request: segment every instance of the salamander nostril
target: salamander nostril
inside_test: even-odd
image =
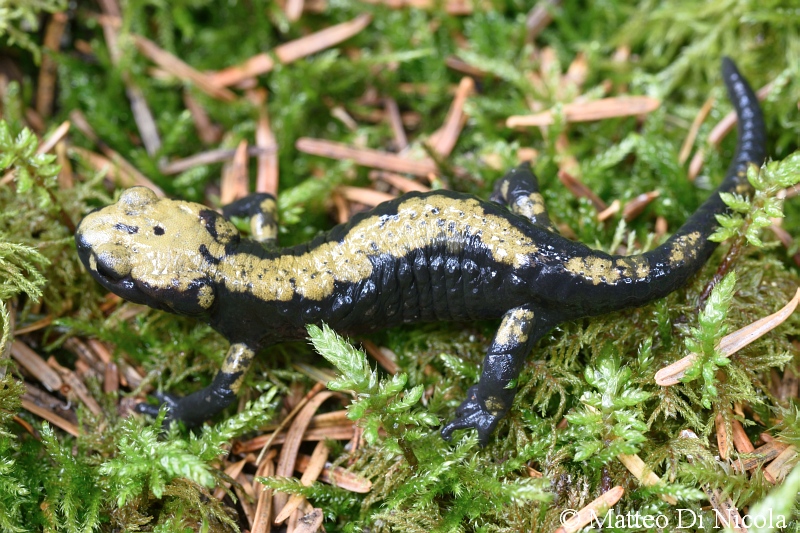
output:
[[[96,270],[99,275],[105,278],[112,280],[118,280],[122,277],[110,267],[100,260],[98,260],[96,264]]]

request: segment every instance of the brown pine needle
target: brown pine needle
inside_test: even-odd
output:
[[[732,420],[732,434],[734,447],[740,454],[753,453],[755,449],[751,441],[747,436],[741,423],[737,420]]]
[[[477,78],[482,78],[488,75],[487,72],[477,67],[472,65],[461,59],[455,56],[450,56],[445,59],[445,63],[447,67],[458,72]]]
[[[660,101],[651,97],[641,96],[626,96],[622,97],[615,97],[585,102],[576,102],[562,105],[562,112],[566,122],[581,122],[601,120],[611,118],[645,114],[653,111],[660,106]],[[543,126],[553,124],[554,120],[552,110],[530,115],[518,115],[510,116],[506,121],[506,126],[510,128],[522,127]]]
[[[549,26],[553,19],[553,14],[563,0],[539,0],[528,13],[526,19],[526,43],[532,44],[536,39],[543,29]]]
[[[120,383],[118,366],[113,362],[106,365],[103,374],[103,392],[106,393],[118,392]]]
[[[249,187],[248,158],[247,150],[249,145],[246,140],[241,140],[237,148],[232,161],[228,164],[223,172],[221,181],[220,204],[227,205],[238,199],[243,198],[247,196]]]
[[[432,134],[429,140],[429,144],[443,157],[449,156],[455,146],[467,118],[464,112],[464,106],[468,97],[474,92],[474,80],[469,77],[463,77],[460,82],[453,101],[450,107],[444,123],[441,128]]]
[[[159,197],[164,197],[165,195],[162,189],[157,186],[126,161],[118,154],[114,153],[114,157],[110,158],[105,157],[85,149],[75,146],[70,146],[67,151],[79,157],[90,166],[99,171],[108,171],[111,179],[117,182],[123,187],[142,186],[148,187]]]
[[[287,19],[291,22],[296,22],[301,16],[304,10],[304,0],[287,0],[287,1],[284,7],[284,11]]]
[[[781,242],[784,247],[788,250],[792,249],[793,245],[793,238],[790,233],[783,228],[773,223],[769,228],[778,238]],[[793,254],[792,258],[797,265],[800,266],[800,252],[796,252],[798,253]]]
[[[217,143],[221,136],[222,132],[220,127],[212,122],[206,111],[195,98],[191,94],[187,89],[183,94],[184,104],[191,115],[199,138],[204,145],[211,145]]]
[[[367,27],[371,21],[371,15],[363,14],[351,20],[325,29],[277,47],[273,51],[279,62],[283,64],[287,64],[336,45],[348,39],[357,34]],[[275,62],[270,55],[263,53],[252,57],[243,63],[217,72],[208,74],[208,78],[216,87],[224,87],[236,84],[248,78],[254,77],[271,71],[275,67]]]
[[[724,527],[729,527],[737,533],[747,533],[748,531],[743,522],[738,510],[733,502],[730,498],[725,497],[722,490],[713,488],[707,484],[703,484],[701,488],[706,495],[712,507],[714,508],[716,516]],[[697,435],[692,430],[682,430],[679,435],[684,438],[697,439]],[[692,458],[687,458],[691,464]]]
[[[597,211],[603,212],[608,208],[607,204],[588,187],[576,177],[568,172],[562,170],[558,172],[558,176],[561,182],[577,197],[584,197],[589,199]]]
[[[273,493],[272,489],[263,488],[260,483],[255,482],[254,490],[258,490],[258,497],[257,506],[252,519],[252,533],[269,533],[271,530],[271,518],[273,507]],[[266,458],[266,460],[257,468],[256,476],[265,477],[273,477],[275,470],[272,454]]]
[[[640,215],[648,205],[660,195],[660,191],[656,190],[641,194],[629,201],[623,208],[622,213],[623,218],[626,222],[630,222]]]
[[[258,457],[256,460],[256,465],[260,465],[263,458],[273,442],[281,431],[308,402],[316,395],[326,387],[321,383],[316,383],[304,397],[281,422],[274,432],[268,437],[264,439],[263,448],[260,443],[255,449],[261,449]],[[248,451],[255,451],[253,450],[245,450]]]
[[[198,166],[207,165],[225,161],[232,159],[236,153],[236,149],[216,149],[206,151],[181,159],[177,159],[160,166],[159,169],[164,175],[172,175],[177,174]],[[249,156],[258,156],[264,154],[264,150],[259,147],[249,147],[247,151]]]
[[[289,524],[286,533],[319,533],[323,520],[323,513],[321,508],[313,508],[301,516],[294,522]]]
[[[140,185],[150,188],[160,197],[164,196],[163,191],[133,165],[98,136],[84,115],[80,110],[75,109],[69,113],[72,124],[97,146],[105,156],[105,158],[77,146],[73,146],[68,149],[83,158],[91,166],[100,170],[110,165],[118,169],[116,179],[124,186],[129,187],[135,185]]]
[[[447,14],[460,16],[463,15],[470,15],[473,11],[473,0],[446,0],[442,2],[435,0],[361,0],[362,2],[375,5],[383,5],[393,9],[413,8],[416,9],[429,10],[439,6],[443,5]]]
[[[340,466],[333,466],[327,462],[325,467],[322,471],[318,479],[325,483],[331,484],[348,491],[358,493],[367,493],[371,491],[372,486],[371,481],[363,477]],[[295,468],[299,472],[303,473],[309,464],[310,456],[301,454],[298,458]]]
[[[303,436],[314,414],[323,403],[335,394],[330,391],[321,391],[308,401],[295,417],[288,431],[278,459],[275,476],[289,477],[293,474],[299,449],[304,440]],[[286,493],[277,493],[274,498],[275,509],[282,509],[289,498]]]
[[[650,469],[638,455],[634,454],[633,455],[619,454],[617,458],[637,479],[644,486],[648,487],[657,485],[661,483],[661,478]],[[676,505],[677,501],[674,497],[664,494],[659,497],[664,501],[671,505]]]
[[[310,486],[314,481],[318,479],[324,468],[329,454],[329,450],[324,441],[320,441],[316,446],[308,462],[300,480],[302,486]],[[302,496],[294,493],[275,518],[274,523],[278,524],[282,523],[291,516],[291,515],[306,499]]]
[[[347,440],[351,438],[354,430],[354,424],[348,420],[336,426],[311,428],[307,430],[303,437],[304,442],[314,442],[327,439],[336,440]],[[235,444],[233,448],[234,453],[256,452],[264,449],[265,445],[271,446],[283,444],[286,440],[286,435],[282,433],[282,428],[272,433],[254,438],[248,441]]]
[[[793,298],[781,309],[775,313],[754,322],[722,338],[719,343],[718,348],[724,356],[730,356],[767,333],[784,322],[794,311],[800,301],[800,287]],[[691,365],[697,355],[691,354],[670,365],[659,370],[655,376],[655,383],[661,386],[669,386],[677,384]]]
[[[655,486],[661,483],[659,476],[653,472],[637,454],[618,454],[617,458],[643,486]],[[664,501],[671,505],[676,505],[677,501],[674,497],[663,494],[659,497]],[[592,406],[586,405],[586,409],[597,414],[598,410]]]
[[[585,53],[579,52],[569,66],[566,72],[562,78],[562,82],[568,83],[578,88],[581,88],[585,82],[589,72],[588,61]]]
[[[130,102],[133,115],[144,145],[149,155],[154,156],[162,146],[155,120],[142,91],[132,79],[128,72],[122,71],[121,76],[126,88],[126,93]],[[116,0],[99,0],[98,2],[104,14],[103,18],[97,17],[102,26],[108,52],[112,62],[116,67],[119,63],[121,54],[118,44],[118,33],[121,26],[121,10]]]
[[[374,207],[384,202],[395,199],[397,196],[367,188],[347,186],[341,186],[336,189],[345,199],[351,202],[359,203],[370,207]]]
[[[392,129],[395,140],[396,150],[401,151],[408,147],[408,142],[398,105],[395,99],[391,97],[387,97],[384,101],[384,107],[386,112],[386,116]]]
[[[727,461],[729,456],[730,445],[722,413],[717,413],[715,420],[715,429],[719,455],[722,460]]]
[[[580,510],[570,518],[562,523],[561,527],[555,530],[555,533],[575,533],[591,523],[594,520],[602,516],[621,499],[625,491],[621,486],[616,486],[609,490]]]
[[[718,146],[722,140],[734,127],[737,121],[736,113],[732,111],[722,119],[712,130],[709,135],[707,141],[707,145],[714,146]],[[705,155],[705,149],[699,148],[692,159],[690,163],[688,178],[693,181],[699,174],[703,164]],[[759,101],[763,101],[773,88],[774,81],[764,86],[756,92]]]
[[[241,472],[248,461],[246,458],[230,464],[225,468],[224,473],[233,479],[236,479]],[[226,490],[224,490],[232,485],[228,482],[225,482],[213,492],[213,497],[220,500],[226,495]]]
[[[52,323],[53,319],[53,315],[49,315],[26,326],[19,327],[14,330],[14,335],[20,335],[28,333],[42,329],[48,326]]]
[[[257,158],[257,172],[255,188],[256,193],[268,193],[277,197],[279,181],[279,171],[278,146],[276,138],[271,128],[267,104],[267,92],[261,89],[248,92],[248,96],[253,103],[257,105],[259,110],[259,117],[256,129],[256,145],[262,152]]]
[[[79,435],[79,431],[78,427],[70,422],[46,409],[35,404],[29,400],[22,398],[21,402],[24,409],[58,427],[71,435],[78,437]]]
[[[361,343],[367,354],[377,361],[380,366],[386,370],[389,374],[394,375],[398,373],[400,369],[396,362],[396,356],[392,351],[387,348],[379,347],[374,342],[364,339]]]
[[[141,53],[164,69],[185,82],[191,82],[199,89],[211,97],[225,101],[232,101],[236,99],[236,95],[229,90],[216,84],[209,76],[195,69],[174,55],[162,49],[155,43],[139,35],[133,35],[134,42]]]
[[[415,191],[422,192],[429,192],[431,188],[398,174],[388,172],[376,171],[372,171],[369,175],[370,179],[376,180],[380,180],[388,184],[404,193]]]
[[[62,378],[55,370],[51,368],[43,358],[33,350],[21,341],[14,341],[11,346],[11,354],[14,360],[40,382],[49,392],[60,391],[64,385]]]
[[[358,165],[400,173],[406,173],[421,176],[426,176],[430,173],[434,173],[438,170],[434,162],[428,159],[424,160],[411,160],[398,155],[378,150],[354,147],[341,143],[326,140],[304,137],[296,140],[296,148],[302,152],[324,157],[343,160],[352,160]]]
[[[781,454],[789,445],[773,440],[754,450],[750,453],[751,457],[745,458],[741,458],[732,464],[737,471],[742,472],[754,469],[773,460]]]
[[[43,117],[49,117],[52,113],[55,92],[57,72],[57,62],[49,51],[59,52],[61,40],[68,21],[68,15],[63,12],[57,12],[52,15],[46,29],[44,38],[43,47],[47,52],[42,55],[37,86],[35,107],[37,112]]]
[[[798,452],[796,446],[787,446],[764,470],[764,478],[768,481],[773,484],[779,483],[789,473],[796,462]]]
[[[703,105],[693,121],[691,125],[686,138],[681,148],[679,155],[679,163],[684,164],[690,155],[692,147],[694,144],[700,128],[702,124],[710,112],[715,101],[714,96],[710,96]]]
[[[103,416],[103,410],[76,373],[69,369],[62,366],[51,356],[47,361],[48,366],[55,370],[60,376],[65,385],[69,388],[68,398],[72,400],[77,398],[94,415],[99,417]]]
[[[71,126],[70,121],[66,120],[57,129],[40,144],[37,150],[37,154],[41,154],[46,153],[53,149],[66,135],[68,133]]]
[[[608,219],[620,211],[621,207],[621,203],[619,199],[615,199],[607,208],[597,213],[597,219],[602,222]]]

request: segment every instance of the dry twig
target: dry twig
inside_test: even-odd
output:
[[[209,76],[195,69],[174,55],[160,48],[157,44],[142,36],[133,35],[134,42],[141,53],[164,69],[185,82],[188,81],[192,83],[203,92],[214,98],[229,102],[236,99],[236,95],[229,90],[216,84]]]
[[[415,161],[390,153],[372,149],[352,147],[338,142],[303,137],[297,140],[296,148],[302,152],[334,159],[349,159],[360,165],[400,173],[406,173],[421,176],[426,176],[430,173],[435,173],[438,169],[432,160],[423,160]]]
[[[336,45],[360,32],[370,24],[372,18],[368,15],[362,14],[350,21],[333,26],[312,34],[276,47],[273,52],[280,64],[287,64]],[[261,53],[240,64],[208,75],[211,82],[218,87],[224,87],[237,84],[249,78],[264,74],[272,70],[275,65],[275,60],[268,53]]]
[[[729,356],[756,340],[781,324],[793,313],[800,301],[800,289],[798,289],[794,297],[779,311],[756,321],[722,338],[719,343],[717,348],[725,356]],[[669,386],[677,384],[694,361],[696,354],[691,354],[661,369],[655,375],[655,383],[662,386]]]
[[[624,96],[584,102],[575,102],[563,105],[561,111],[566,122],[580,122],[601,120],[611,118],[646,114],[652,112],[660,106],[660,101],[651,97],[641,96]],[[538,126],[546,126],[554,123],[553,111],[549,110],[544,112],[531,115],[520,115],[510,116],[506,121],[506,126],[510,128]]]
[[[603,515],[621,499],[625,491],[621,486],[615,486],[591,502],[580,510],[570,518],[562,523],[561,527],[557,528],[555,533],[575,533]]]

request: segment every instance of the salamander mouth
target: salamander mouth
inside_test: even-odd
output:
[[[103,287],[126,300],[136,303],[151,305],[150,299],[137,285],[130,272],[122,274],[117,271],[109,264],[111,256],[102,253],[97,253],[91,245],[84,239],[80,233],[76,233],[76,242],[78,255],[87,270]]]

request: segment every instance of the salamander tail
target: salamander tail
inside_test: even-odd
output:
[[[766,157],[766,131],[762,112],[756,95],[730,58],[726,57],[722,61],[722,73],[729,97],[736,111],[738,136],[736,151],[722,183],[676,233],[659,247],[643,255],[650,265],[651,272],[660,272],[666,274],[660,287],[667,294],[684,283],[688,278],[700,269],[717,246],[715,242],[708,240],[718,226],[715,215],[727,213],[729,209],[720,197],[720,192],[730,192],[746,195],[752,194],[752,188],[746,177],[747,169],[750,164],[761,165]]]

